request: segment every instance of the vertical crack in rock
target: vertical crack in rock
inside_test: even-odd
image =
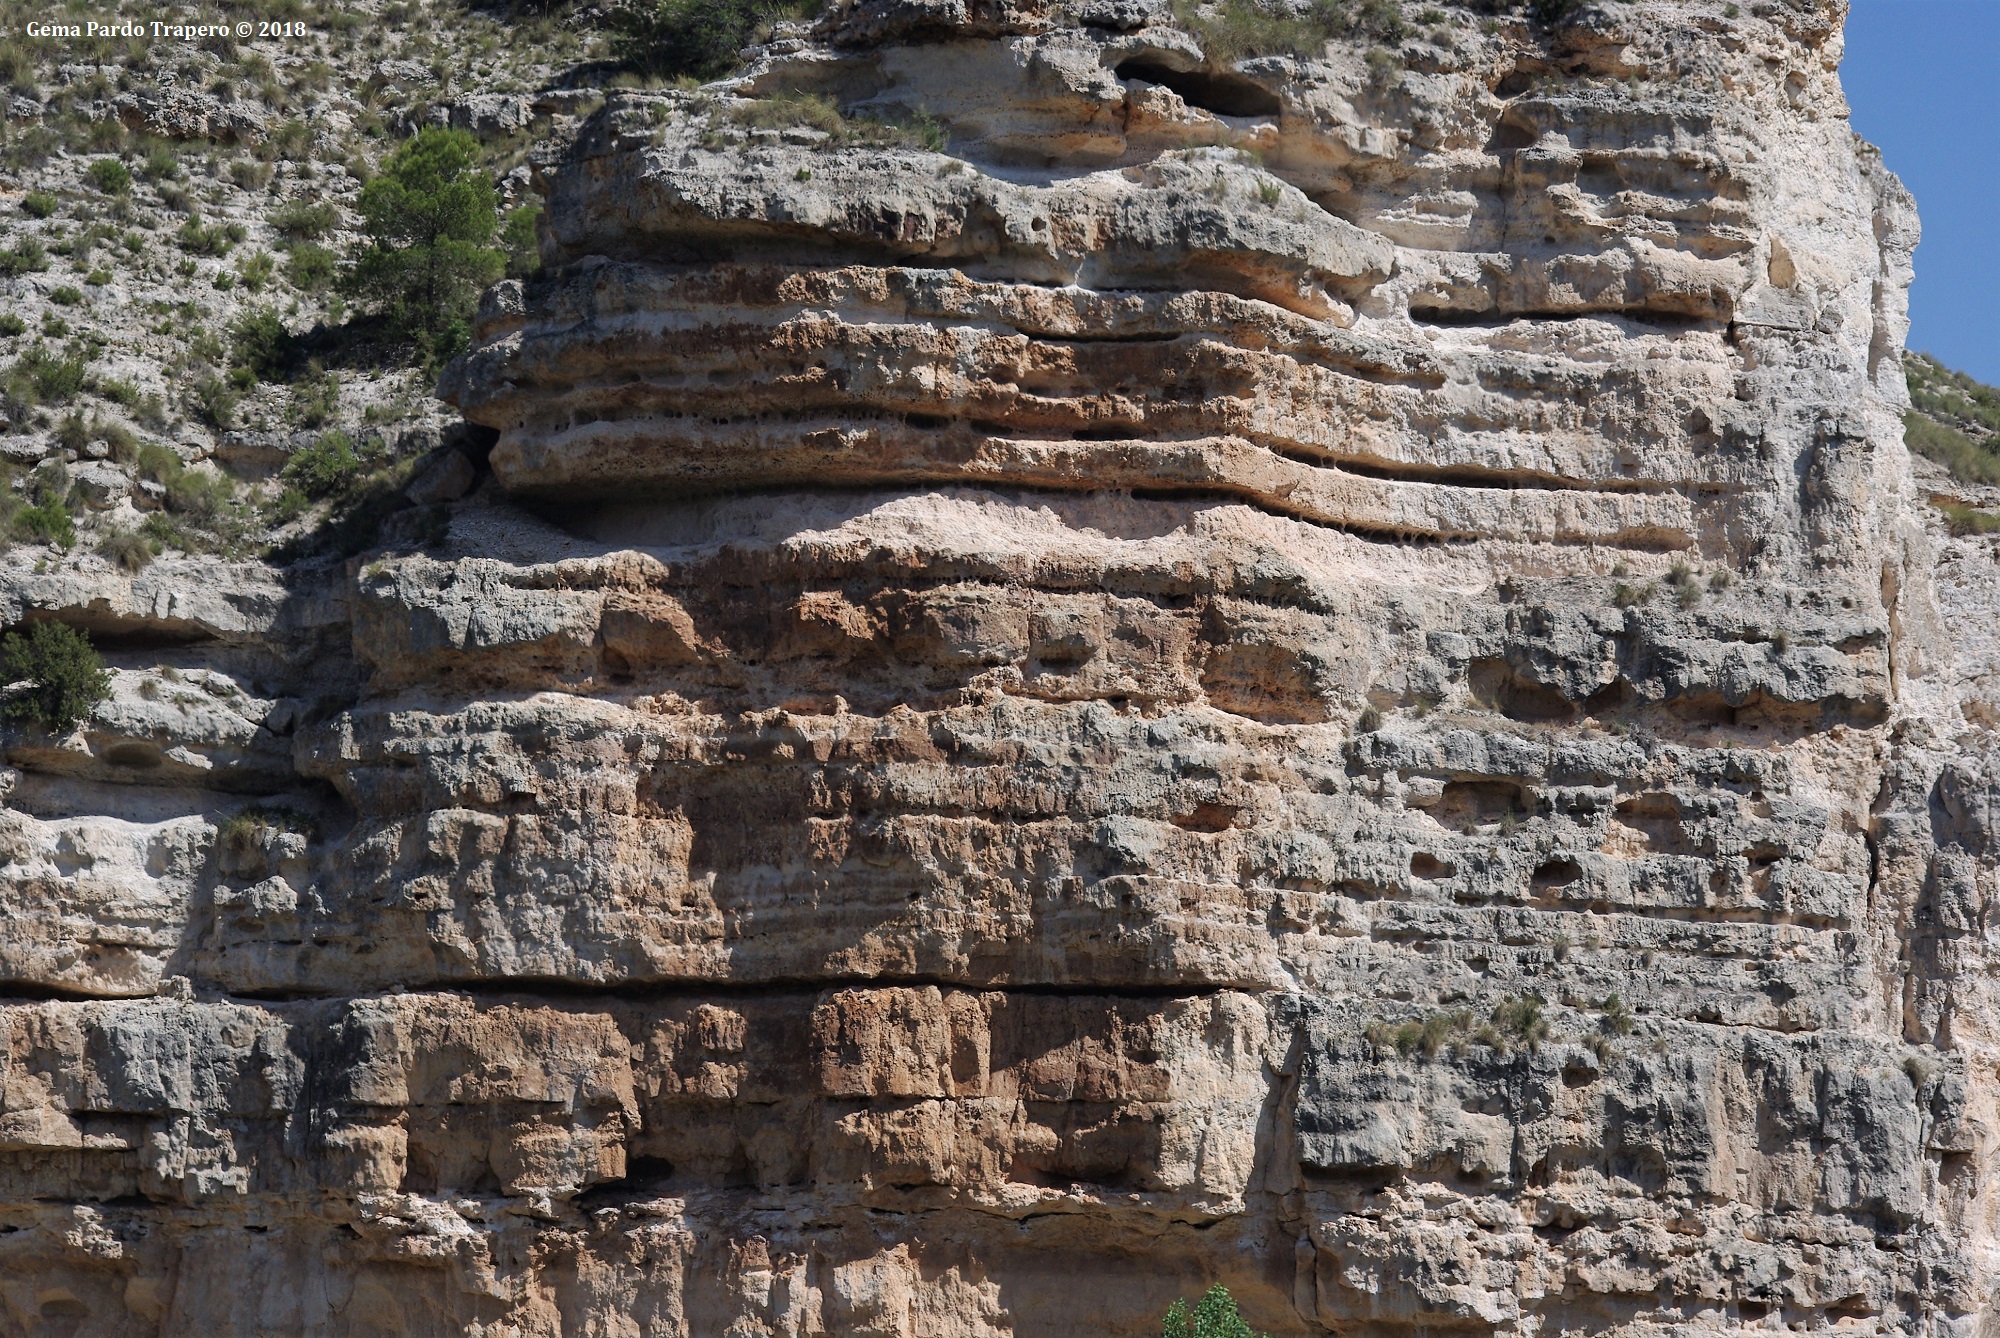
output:
[[[263,697],[115,698],[70,742],[10,746],[0,907],[0,1330],[9,1333],[858,1335],[981,1338],[1153,1333],[1167,1301],[1219,1280],[1273,1334],[1985,1333],[1992,1324],[1993,984],[1985,948],[2000,806],[1989,680],[1967,675],[2000,584],[1934,576],[1898,418],[1912,204],[1850,128],[1837,79],[1839,4],[1609,4],[1553,31],[1451,11],[1450,42],[1411,36],[1393,69],[1346,40],[1316,56],[1210,61],[1165,5],[856,0],[702,91],[615,91],[569,151],[542,160],[545,277],[495,287],[444,392],[495,444],[442,542],[284,580],[244,567],[157,619],[143,594],[41,591],[42,615],[191,642],[263,667]],[[771,98],[819,89],[865,134],[781,123]],[[937,119],[932,139],[880,129],[915,110]]]

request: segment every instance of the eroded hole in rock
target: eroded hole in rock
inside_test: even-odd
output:
[[[1170,820],[1174,825],[1186,830],[1210,833],[1225,831],[1233,825],[1240,810],[1235,806],[1212,802],[1202,802],[1187,812],[1174,815]]]
[[[627,1172],[622,1183],[631,1188],[646,1188],[664,1185],[672,1179],[675,1173],[674,1164],[667,1158],[655,1156],[635,1155],[627,1157]]]
[[[1536,868],[1531,878],[1532,886],[1538,890],[1554,890],[1574,884],[1582,875],[1581,868],[1575,860],[1563,858],[1545,862]]]
[[[1692,852],[1692,840],[1683,823],[1679,801],[1669,792],[1647,792],[1622,799],[1616,804],[1607,839],[1606,851],[1626,857],[1642,854],[1684,854]]]
[[[152,744],[137,742],[117,744],[104,751],[104,759],[107,764],[123,769],[146,770],[155,769],[162,765],[165,756],[160,748]]]
[[[1530,125],[1511,117],[1502,119],[1496,126],[1486,146],[1488,152],[1496,153],[1517,151],[1531,147],[1539,140],[1539,134]]]
[[[1483,825],[1523,817],[1529,811],[1522,788],[1514,782],[1502,780],[1459,780],[1446,783],[1439,801],[1431,811],[1438,820],[1448,826]]]
[[[1602,158],[1587,159],[1575,178],[1578,189],[1592,195],[1609,196],[1624,190],[1625,186],[1614,159]]]
[[[1583,706],[1586,713],[1593,716],[1612,714],[1629,707],[1636,700],[1636,695],[1628,682],[1621,677],[1593,693],[1585,699]]]
[[[1330,717],[1317,692],[1313,670],[1299,654],[1275,645],[1224,645],[1212,648],[1202,669],[1201,684],[1211,704],[1219,709],[1268,724],[1300,724],[1325,722]]]
[[[1278,114],[1282,105],[1278,97],[1252,79],[1230,72],[1188,71],[1176,70],[1158,58],[1141,56],[1127,60],[1115,67],[1114,73],[1122,80],[1139,80],[1170,89],[1191,106],[1232,117],[1269,116]]]
[[[1469,685],[1475,700],[1488,705],[1510,719],[1525,722],[1566,722],[1575,718],[1576,708],[1563,694],[1556,690],[1523,677],[1502,659],[1474,660],[1468,671]]]
[[[1412,875],[1420,879],[1433,880],[1452,877],[1456,872],[1455,866],[1428,853],[1420,852],[1412,857],[1410,868]]]

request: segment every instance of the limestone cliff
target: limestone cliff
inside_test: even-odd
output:
[[[0,891],[0,1333],[1055,1336],[1153,1333],[1167,1301],[1218,1280],[1274,1335],[1986,1333],[1993,1324],[1994,990],[1985,947],[2000,839],[1993,540],[1946,535],[1912,483],[1899,417],[1913,206],[1846,121],[1838,0],[1605,3],[1546,26],[1518,13],[1440,7],[1394,41],[1360,23],[1299,55],[1235,51],[1232,14],[1141,0],[857,0],[775,37],[719,85],[616,93],[569,148],[542,161],[544,279],[496,287],[444,392],[486,434],[446,528],[335,566],[158,562],[142,576],[13,573],[5,611],[89,627],[118,667],[114,697],[70,738],[11,734]]]

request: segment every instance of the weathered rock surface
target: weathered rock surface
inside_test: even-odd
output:
[[[1553,31],[1459,12],[1388,65],[1339,40],[1317,58],[1212,62],[1164,6],[858,2],[702,92],[620,92],[541,179],[548,278],[496,287],[446,393],[496,439],[488,456],[441,454],[413,484],[449,529],[329,571],[156,567],[116,584],[16,575],[0,601],[97,631],[118,668],[115,696],[69,739],[12,734],[0,842],[0,1332],[992,1336],[1152,1333],[1168,1300],[1219,1280],[1273,1334],[1986,1333],[1994,1318],[1994,996],[1986,944],[2000,833],[1992,541],[1929,530],[1901,443],[1903,299],[1917,227],[1910,201],[1846,124],[1837,3],[1609,4]],[[830,96],[854,119],[935,116],[943,140],[783,126],[781,94]],[[513,129],[533,104],[468,102],[467,124]]]

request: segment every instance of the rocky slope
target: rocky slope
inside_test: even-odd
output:
[[[86,626],[117,668],[114,694],[73,736],[9,735],[0,947],[0,1333],[960,1335],[1147,1334],[1170,1299],[1219,1280],[1273,1334],[1981,1333],[1992,1322],[1993,994],[1984,948],[1996,855],[1994,545],[1927,507],[1902,443],[1904,311],[1915,211],[1845,117],[1838,3],[1609,3],[1547,24],[1448,7],[1236,59],[1242,16],[1132,0],[857,0],[758,48],[739,75],[700,89],[623,90],[539,163],[543,276],[496,287],[442,391],[475,427],[433,460],[432,519],[345,563],[10,566],[7,613]]]

